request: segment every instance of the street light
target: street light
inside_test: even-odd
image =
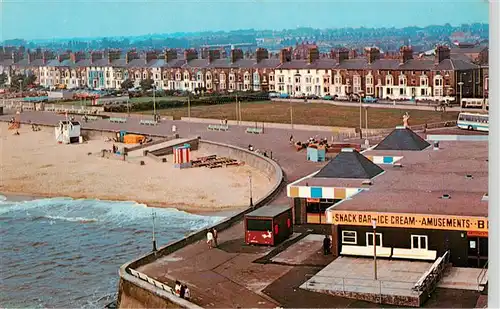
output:
[[[156,99],[155,101],[156,97],[156,86],[157,85],[153,84],[153,99],[154,111],[153,115],[154,119],[155,122],[156,120]]]
[[[462,88],[464,84],[461,80],[458,84],[459,86],[459,96],[460,112],[462,112]]]
[[[377,280],[377,262],[376,257],[377,253],[376,248],[376,219],[372,219],[373,235],[373,240],[374,258],[374,280]]]
[[[252,177],[253,176],[249,175],[249,186],[250,202],[250,207],[253,207],[254,206],[253,203],[252,185]]]
[[[359,110],[360,123],[359,126],[360,134],[360,138],[362,138],[362,102],[363,92],[361,91],[362,92],[358,92],[360,105]]]
[[[153,252],[156,252],[157,250],[155,235],[155,224],[156,212],[154,211],[153,210],[152,215],[153,225],[152,236]]]

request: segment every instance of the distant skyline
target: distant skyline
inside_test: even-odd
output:
[[[448,23],[455,25],[466,23],[488,23],[489,5],[485,0],[438,0],[434,1],[396,0],[377,1],[373,0],[330,1],[258,0],[224,0],[220,1],[206,0],[158,0],[154,1],[140,0],[109,0],[105,1],[91,0],[84,1],[74,0],[4,0],[0,3],[1,21],[0,41],[11,39],[23,39],[27,40],[127,36],[183,32],[214,31],[226,31],[242,29],[262,29],[277,30],[301,27],[323,28],[396,27],[440,25]]]

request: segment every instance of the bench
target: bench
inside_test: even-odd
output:
[[[394,248],[392,257],[395,258],[408,259],[421,260],[425,260],[432,261],[436,260],[437,253],[438,252],[434,250],[418,249],[410,249]]]
[[[341,255],[356,256],[363,256],[372,257],[374,256],[373,251],[373,246],[358,246],[346,245],[342,245]],[[377,257],[391,257],[392,249],[393,248],[385,247],[381,247],[377,246],[376,251]]]
[[[246,133],[261,134],[263,133],[263,129],[261,128],[250,127],[246,129]]]
[[[127,119],[125,118],[118,118],[112,117],[108,119],[110,120],[109,121],[113,123],[126,123],[127,121]]]
[[[156,125],[159,123],[153,120],[140,120],[140,125]]]
[[[229,127],[226,125],[210,125],[206,128],[209,130],[216,131],[228,131]]]

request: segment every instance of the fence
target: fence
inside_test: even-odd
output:
[[[487,282],[488,264],[489,261],[487,261],[479,274],[477,278],[478,291],[479,291],[482,289],[480,288],[484,286],[483,280],[487,279],[486,280]]]
[[[412,289],[414,283],[405,281],[362,279],[364,278],[334,277],[328,276],[314,275],[314,279],[311,279],[304,284],[306,289],[317,290],[326,290],[343,294],[350,293],[355,293],[374,294],[380,297],[383,295],[394,295],[418,297],[420,293]]]
[[[169,286],[152,278],[151,278],[145,274],[142,273],[130,268],[127,268],[128,272],[133,276],[149,283],[165,291],[175,295],[175,291]]]
[[[449,263],[449,259],[450,251],[446,251],[445,254],[437,259],[430,268],[417,282],[414,286],[413,290],[421,292],[427,292],[427,294],[432,291],[442,276],[447,267]]]

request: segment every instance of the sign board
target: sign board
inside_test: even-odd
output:
[[[468,231],[467,234],[468,237],[482,237],[487,238],[488,236],[488,232],[486,231]]]
[[[338,225],[372,226],[372,219],[375,219],[377,227],[388,227],[411,228],[427,229],[450,230],[473,232],[488,232],[488,219],[485,217],[473,217],[457,216],[435,215],[416,214],[400,213],[386,213],[364,212],[336,211],[330,211],[328,214],[328,222]]]
[[[319,203],[320,201],[320,199],[318,198],[308,198],[305,200],[309,203]]]

